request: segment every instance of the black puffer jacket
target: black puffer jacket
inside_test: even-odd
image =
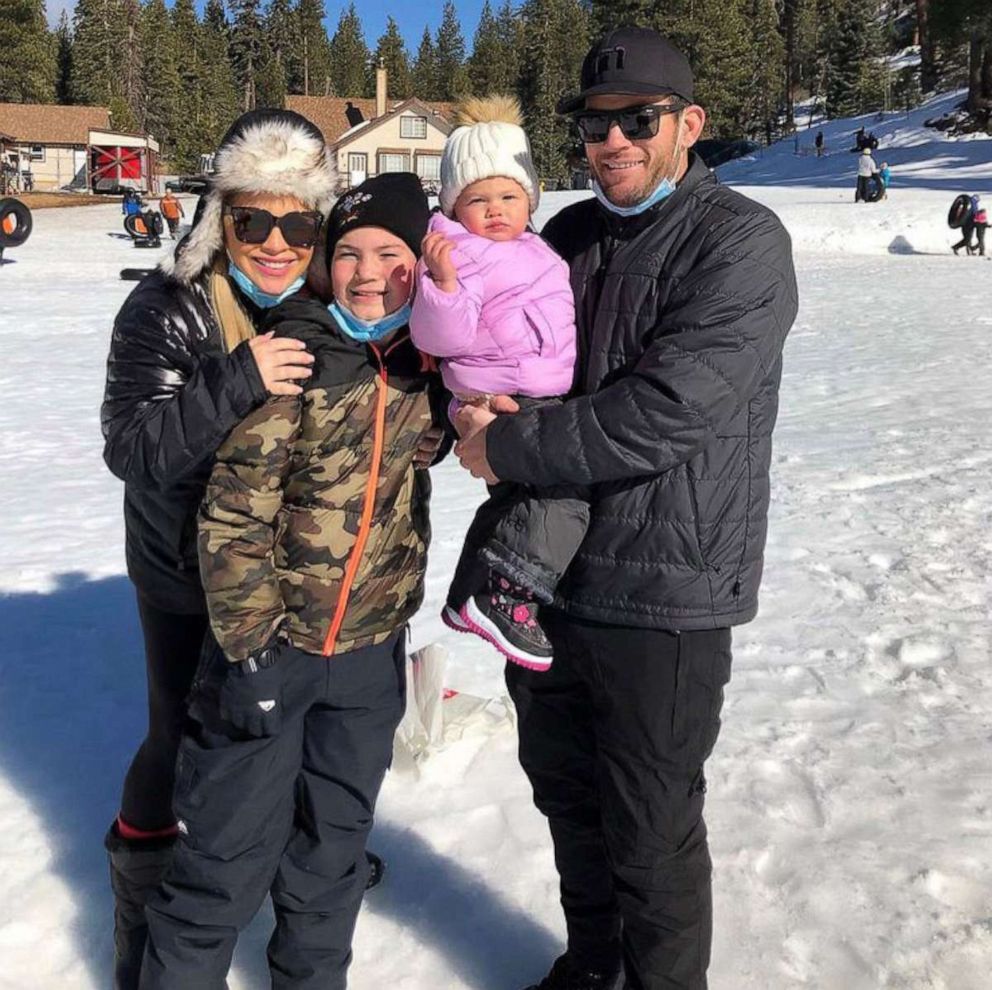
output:
[[[181,613],[206,612],[197,563],[196,515],[217,449],[233,427],[268,396],[249,347],[244,343],[227,355],[202,282],[186,287],[158,271],[146,277],[126,300],[115,321],[108,363],[106,391],[100,415],[105,443],[104,458],[113,473],[125,482],[126,551],[129,576],[143,595],[162,610]]]
[[[797,293],[789,237],[772,212],[719,184],[696,157],[673,196],[638,217],[616,218],[591,199],[567,208],[548,223],[542,233],[570,264],[579,338],[576,396],[564,404],[499,418],[487,432],[487,456],[498,478],[547,486],[565,483],[592,484],[591,524],[584,543],[559,588],[560,606],[574,615],[606,623],[685,630],[728,626],[749,621],[756,613],[766,531],[772,429],[776,419],[782,348],[797,311]]]

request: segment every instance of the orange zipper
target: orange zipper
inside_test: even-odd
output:
[[[369,345],[376,357],[379,365],[372,460],[368,484],[366,488],[360,525],[354,546],[348,560],[335,612],[322,649],[325,657],[333,654],[340,629],[343,622],[350,594],[370,532],[384,444],[385,420],[388,380],[383,358],[402,341],[397,341],[382,355],[374,345]]]

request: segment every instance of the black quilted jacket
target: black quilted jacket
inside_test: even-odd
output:
[[[559,588],[559,605],[573,615],[605,623],[684,630],[727,626],[746,622],[756,614],[766,532],[772,431],[776,419],[783,344],[797,312],[797,292],[789,237],[773,213],[717,182],[697,158],[671,197],[638,217],[616,218],[590,199],[566,208],[546,225],[543,234],[569,263],[576,300],[579,352],[575,396],[564,404],[499,418],[487,432],[487,455],[498,478],[546,486],[573,483],[592,486],[591,526],[580,550]]]
[[[157,271],[138,284],[117,315],[112,336],[101,422],[105,441],[104,458],[113,473],[125,482],[124,503],[128,573],[140,592],[162,610],[183,613],[206,611],[197,563],[196,514],[217,449],[233,427],[268,396],[247,343],[226,355],[205,289],[195,282],[189,289]]]

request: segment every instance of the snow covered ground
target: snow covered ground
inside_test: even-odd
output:
[[[796,157],[791,142],[724,169],[723,176],[778,211],[795,238],[802,304],[788,347],[774,462],[774,498],[761,615],[735,634],[735,665],[720,742],[711,763],[708,815],[715,866],[714,990],[987,990],[992,964],[992,675],[990,664],[992,349],[991,264],[950,255],[946,210],[957,191],[992,193],[992,141],[948,142],[920,130],[912,119],[865,124],[891,144],[896,178],[887,203],[853,205],[853,155]],[[98,413],[111,320],[132,285],[116,280],[119,267],[152,262],[123,239],[116,208],[37,211],[33,238],[0,268],[0,506],[0,705],[0,989],[87,990],[109,986],[111,905],[100,838],[114,813],[125,765],[142,732],[143,682],[138,628],[123,562],[120,486],[102,466]],[[390,862],[387,883],[368,898],[359,924],[351,984],[354,990],[514,990],[541,974],[563,940],[549,841],[516,762],[514,730],[497,724],[471,730],[414,768],[397,767],[384,788],[373,845]],[[451,652],[447,683],[467,693],[500,695],[502,672],[493,652],[444,630],[437,615],[462,534],[482,489],[451,461],[434,470],[436,493],[428,602],[414,624],[414,644],[442,642]],[[263,951],[270,917],[264,912],[241,940],[231,990],[267,987]],[[576,194],[548,194],[538,219],[543,220]],[[850,121],[829,125],[828,147],[859,125]]]

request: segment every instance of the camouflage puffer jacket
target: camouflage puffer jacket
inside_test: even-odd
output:
[[[425,432],[441,418],[445,400],[437,373],[429,370],[404,329],[385,347],[368,346],[343,338],[321,302],[294,297],[270,311],[260,331],[302,339],[315,358],[314,371],[301,396],[271,398],[236,426],[218,452],[199,519],[199,564],[214,635],[230,661],[242,660],[265,645],[277,630],[301,650],[330,656],[381,642],[410,618],[421,604],[429,538],[429,474],[413,468],[413,456]]]

